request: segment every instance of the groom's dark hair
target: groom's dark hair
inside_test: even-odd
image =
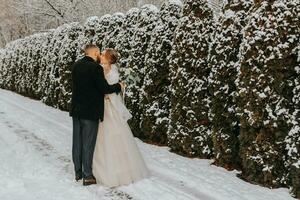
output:
[[[98,46],[94,44],[87,44],[84,49],[84,54],[86,54],[89,49],[98,48]]]

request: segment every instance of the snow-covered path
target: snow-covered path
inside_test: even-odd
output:
[[[245,182],[235,177],[236,172],[229,172],[222,168],[210,165],[211,160],[189,159],[170,153],[166,147],[158,147],[144,143],[137,139],[138,144],[153,175],[150,179],[141,181],[131,185],[113,189],[97,186],[84,187],[79,183],[73,182],[73,166],[71,160],[71,121],[67,113],[47,106],[40,102],[29,99],[5,90],[0,90],[0,178],[0,200],[34,200],[38,199],[49,200],[120,200],[126,199],[139,200],[262,200],[293,200],[286,189],[276,189],[272,190]]]

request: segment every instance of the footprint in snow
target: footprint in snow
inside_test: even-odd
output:
[[[106,193],[106,195],[104,196],[109,197],[114,197],[115,200],[133,200],[133,196],[132,198],[129,194],[127,194],[121,191],[112,189],[110,192]],[[118,197],[118,199],[115,199],[115,197]]]

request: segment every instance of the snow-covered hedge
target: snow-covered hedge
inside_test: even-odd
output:
[[[300,70],[299,22],[300,4],[298,0],[259,0],[254,6],[252,0],[232,1],[227,0],[217,21],[205,0],[185,0],[183,5],[179,0],[167,0],[160,9],[150,5],[140,8],[133,8],[125,14],[117,13],[100,17],[90,17],[83,23],[66,24],[56,29],[26,37],[9,43],[4,49],[0,49],[0,87],[40,100],[51,106],[65,110],[69,109],[71,90],[71,65],[82,56],[82,50],[85,45],[92,42],[98,45],[102,50],[107,47],[116,48],[120,55],[119,65],[122,77],[128,84],[126,103],[134,117],[130,122],[134,135],[151,142],[169,145],[174,152],[194,157],[215,158],[215,163],[225,167],[241,169],[243,178],[270,186],[289,186],[295,195],[300,197]]]
[[[235,82],[237,75],[239,47],[242,41],[242,31],[245,25],[249,9],[251,8],[253,0],[244,0],[240,1],[229,1],[224,4],[214,35],[212,44],[210,48],[209,61],[209,66],[211,70],[209,83],[210,92],[212,96],[212,100],[210,106],[210,117],[212,121],[212,131],[215,159],[215,163],[226,168],[237,168],[240,166],[239,151],[239,119],[237,115],[235,98],[237,89]]]
[[[141,119],[142,107],[140,97],[142,91],[141,90],[145,74],[145,55],[151,38],[152,32],[156,25],[159,10],[155,6],[151,5],[146,5],[141,7],[139,15],[136,23],[136,27],[133,32],[132,40],[130,41],[130,45],[129,56],[127,62],[127,70],[130,70],[133,77],[135,81],[130,84],[127,89],[128,94],[125,99],[126,103],[130,110],[134,113],[133,117],[128,121],[135,135],[139,136],[141,138],[145,138],[144,129],[141,128]]]
[[[172,48],[173,35],[178,23],[183,5],[181,1],[168,0],[163,4],[159,13],[159,17],[157,21],[147,49],[145,60],[145,69],[144,67],[145,77],[142,85],[142,89],[140,95],[140,100],[142,107],[141,124],[144,134],[146,134],[147,139],[153,142],[163,144],[167,144],[167,133],[169,121],[168,119],[170,107],[170,93],[169,89],[170,83],[169,70],[170,52]]]
[[[210,71],[207,58],[211,41],[211,36],[215,28],[212,11],[205,0],[193,1],[195,0],[187,0],[184,6],[183,13],[183,17],[179,20],[179,24],[175,32],[175,36],[170,58],[171,82],[170,91],[171,89],[171,102],[170,119],[168,135],[168,142],[172,150],[180,152],[191,156],[212,157],[213,153],[212,149],[211,130],[211,124],[208,119],[210,96],[208,89],[208,78]]]
[[[135,29],[136,31],[139,16],[141,11],[137,8],[132,8],[126,13],[125,18],[122,24],[121,29],[117,37],[116,38],[116,44],[115,48],[118,52],[120,55],[119,65],[121,69],[122,75],[127,77],[127,80],[129,80],[128,76],[130,76],[130,74],[133,74],[128,67],[129,52],[131,51],[131,42],[133,39]],[[133,81],[129,81],[129,85],[130,84],[134,81],[132,80]]]
[[[70,83],[71,73],[71,67],[77,58],[76,53],[79,47],[78,41],[77,39],[82,32],[82,28],[80,24],[75,23],[64,25],[53,31],[53,35],[51,39],[46,53],[45,66],[48,73],[47,80],[46,82],[49,84],[45,91],[47,93],[43,96],[43,100],[48,104],[59,108],[65,110],[69,109],[69,105],[71,96],[71,87]]]
[[[103,40],[102,45],[102,49],[109,48],[115,48],[118,42],[120,37],[120,33],[122,30],[122,24],[124,23],[125,15],[122,13],[116,13],[111,16],[111,19],[109,23],[109,27],[107,33],[106,31],[104,38],[101,40]]]
[[[249,21],[246,26],[244,32],[243,40],[241,45],[239,70],[237,82],[238,86],[238,108],[240,115],[241,130],[240,131],[240,154],[242,161],[243,176],[247,179],[274,187],[289,185],[293,181],[293,188],[299,192],[299,140],[300,134],[298,126],[299,122],[299,101],[298,97],[299,93],[299,37],[300,33],[299,10],[299,1],[290,0],[286,1],[277,0],[273,1],[262,0],[257,2],[254,9],[249,17]]]

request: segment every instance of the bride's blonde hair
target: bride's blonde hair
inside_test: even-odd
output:
[[[110,64],[115,64],[117,63],[119,59],[119,55],[117,51],[116,50],[111,48],[107,48],[106,50],[105,48],[105,55],[110,62]]]

